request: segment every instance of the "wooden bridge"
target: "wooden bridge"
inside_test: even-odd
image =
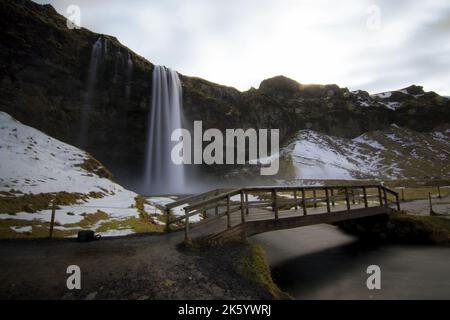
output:
[[[228,237],[239,236],[245,237],[265,232],[323,223],[332,223],[340,221],[390,213],[392,204],[400,211],[399,197],[397,193],[381,185],[360,185],[358,186],[320,186],[298,187],[254,187],[235,189],[218,189],[181,199],[166,205],[166,222],[167,230],[184,228],[186,240],[201,237],[219,241]],[[185,214],[176,216],[171,213],[175,210],[183,209]]]

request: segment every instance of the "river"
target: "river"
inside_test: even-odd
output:
[[[260,244],[266,252],[269,264],[272,270],[272,276],[281,289],[289,293],[296,299],[450,299],[450,248],[433,246],[403,245],[385,244],[376,246],[364,244],[353,237],[343,233],[336,227],[329,225],[316,225],[301,228],[277,231],[261,234],[251,238],[252,242]],[[381,290],[369,290],[366,285],[366,281],[369,276],[366,272],[369,265],[378,265],[381,270]]]

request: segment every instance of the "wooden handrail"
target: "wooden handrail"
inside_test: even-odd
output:
[[[214,208],[215,216],[204,220],[210,220],[219,217],[227,216],[227,229],[231,228],[231,213],[238,211],[241,213],[241,223],[246,224],[246,215],[251,214],[249,208],[254,208],[271,207],[274,212],[275,221],[280,218],[279,211],[290,210],[293,206],[297,211],[301,205],[302,214],[307,216],[307,204],[311,204],[316,207],[320,204],[325,203],[327,213],[332,213],[331,205],[335,206],[335,202],[343,200],[346,205],[348,211],[352,210],[352,204],[356,205],[356,198],[361,205],[362,200],[365,208],[369,207],[368,199],[374,198],[378,198],[380,202],[379,206],[388,206],[388,199],[387,194],[396,196],[397,208],[399,209],[398,193],[381,185],[376,185],[368,184],[366,185],[342,186],[270,186],[248,187],[236,189],[217,189],[194,196],[187,197],[166,205],[165,207],[168,217],[171,208],[187,204],[184,208],[185,214],[174,219],[167,219],[167,225],[185,220],[185,224],[186,240],[189,236],[189,217],[193,216],[200,213],[205,213],[210,209]],[[260,199],[253,201],[248,201],[248,194],[251,193],[270,193],[273,195],[268,199]],[[284,197],[278,192],[293,192],[293,197]],[[231,197],[239,194],[239,200],[235,201],[231,201]],[[367,189],[377,189],[376,193],[369,193]],[[312,197],[307,197],[306,192],[312,191]],[[301,200],[298,196],[297,191],[301,191]],[[229,190],[225,192],[220,192],[224,190]],[[319,195],[316,191],[320,191]]]

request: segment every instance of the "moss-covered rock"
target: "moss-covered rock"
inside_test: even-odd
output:
[[[450,219],[446,216],[416,216],[407,214],[403,212],[398,212],[391,215],[378,216],[352,220],[338,223],[338,226],[345,231],[366,240],[375,241],[389,241],[403,243],[450,245]]]

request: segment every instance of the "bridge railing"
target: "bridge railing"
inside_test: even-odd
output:
[[[279,219],[282,211],[298,210],[306,216],[311,208],[326,207],[326,213],[332,213],[332,208],[338,205],[343,205],[349,212],[355,205],[366,208],[376,206],[389,206],[395,203],[400,210],[399,198],[397,193],[381,185],[355,185],[353,186],[282,186],[249,187],[236,189],[218,189],[196,196],[189,197],[170,204],[166,206],[167,216],[167,225],[168,231],[171,224],[184,223],[185,237],[189,239],[190,229],[226,216],[226,228],[232,228],[232,214],[240,211],[239,223],[246,223],[246,218],[254,209],[273,211],[273,219]],[[170,210],[178,206],[183,206],[184,214],[172,219],[170,215]],[[191,217],[202,214],[204,219],[191,225]]]

